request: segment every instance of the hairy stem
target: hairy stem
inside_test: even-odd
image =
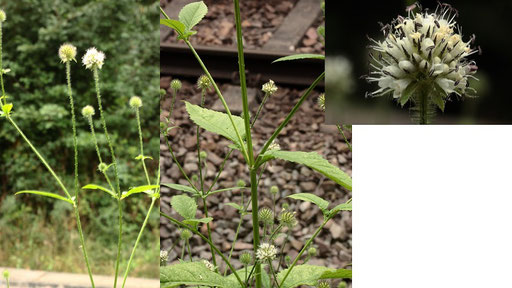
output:
[[[253,237],[253,250],[255,256],[260,244],[259,220],[258,217],[258,202],[257,179],[257,172],[254,168],[250,170],[251,186],[251,201],[252,205]],[[256,287],[261,287],[262,283],[261,274],[261,264],[256,262],[255,267],[255,271]]]
[[[145,162],[145,160],[143,144],[142,132],[141,128],[140,113],[139,108],[136,108],[136,116],[138,128],[139,139],[140,147],[141,161],[145,174],[148,185],[151,185],[147,169]]]
[[[256,113],[253,119],[251,124],[251,128],[253,128],[257,120],[258,119],[261,112],[270,95],[269,93],[265,93],[265,95],[263,99],[261,104],[260,104]]]
[[[352,147],[345,134],[341,126],[342,125],[336,125],[338,129],[338,130],[343,137],[345,142],[349,148],[352,153]]]
[[[84,238],[78,208],[75,203],[74,206],[74,210],[77,224],[77,228],[79,233],[82,251],[87,268],[92,287],[93,288],[95,288],[91,267],[90,266],[88,257]]]
[[[73,142],[74,150],[74,178],[75,194],[75,198],[78,199],[79,184],[78,179],[78,151],[77,142],[76,121],[74,103],[72,92],[71,83],[71,74],[70,61],[66,61],[66,74],[68,94],[70,102],[71,117],[72,123]]]
[[[2,53],[3,47],[3,31],[2,22],[0,22],[0,80],[2,92],[2,96],[5,97],[6,96],[4,87],[3,74],[3,51]],[[5,98],[3,98],[2,102],[1,100],[0,102],[1,106],[5,105],[7,103]]]
[[[207,227],[208,238],[210,241],[210,248],[212,256],[212,261],[216,271],[218,274],[217,261],[216,262],[215,248],[214,250],[211,234],[211,230],[210,223],[206,223]],[[207,203],[205,198],[203,198],[203,204],[205,217],[208,218],[208,210]]]
[[[152,199],[151,204],[147,213],[144,221],[138,235],[134,246],[133,247],[124,275],[122,287],[124,288],[128,275],[130,269],[131,263],[135,254],[136,249],[147,223],[155,203],[156,197],[152,197]]]
[[[109,135],[107,126],[102,107],[101,95],[100,90],[100,82],[98,69],[94,67],[93,71],[95,86],[97,97],[99,110],[105,136],[106,137],[111,154],[112,161],[114,168],[115,177],[118,196],[118,220],[119,224],[118,243],[118,248],[115,267],[114,284],[114,288],[118,287],[117,286],[117,280],[119,272],[119,266],[121,254],[122,238],[122,226],[123,222],[122,215],[122,206],[120,184],[116,157],[115,154],[112,142]]]
[[[87,117],[88,122],[90,127],[91,134],[95,145],[95,149],[100,163],[103,163],[97,140],[93,123],[92,119],[92,115],[91,117]],[[110,187],[112,191],[115,191],[115,189],[112,184],[110,179],[107,173],[107,171],[100,171],[104,176]]]

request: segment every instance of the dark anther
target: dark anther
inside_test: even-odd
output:
[[[438,21],[437,20],[436,18],[434,21],[434,22],[438,29],[439,27],[440,29],[440,25]]]

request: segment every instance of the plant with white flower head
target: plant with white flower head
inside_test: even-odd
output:
[[[82,58],[82,62],[85,67],[90,70],[101,69],[104,63],[105,58],[105,54],[102,52],[97,50],[96,48],[92,47],[87,50],[85,55]]]
[[[261,243],[259,247],[256,252],[256,258],[262,262],[264,262],[271,261],[275,259],[277,254],[277,250],[275,246],[271,244],[267,243]]]
[[[433,13],[422,9],[418,3],[407,8],[408,16],[404,17],[400,16],[382,28],[385,38],[381,41],[371,39],[370,51],[370,74],[366,79],[370,82],[378,82],[379,89],[366,95],[372,97],[390,94],[403,106],[409,102],[412,108],[412,119],[419,124],[429,124],[435,114],[435,106],[444,111],[446,101],[452,96],[461,97],[475,97],[475,90],[469,86],[469,79],[475,79],[474,75],[478,68],[474,62],[466,58],[480,50],[470,46],[474,41],[474,36],[464,41],[460,27],[456,24],[457,11],[447,4],[440,4]]]

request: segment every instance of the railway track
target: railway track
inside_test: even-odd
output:
[[[272,64],[273,60],[296,53],[290,51],[290,47],[296,47],[308,29],[313,23],[321,12],[318,0],[299,0],[292,11],[288,15],[270,40],[261,49],[253,50],[245,50],[245,57],[246,71],[248,75],[248,85],[255,87],[271,79],[280,85],[301,86],[309,86],[324,70],[324,62],[319,60],[305,60],[280,62]],[[167,40],[170,36],[170,30],[166,28],[161,28],[160,50],[161,76],[167,76],[197,78],[204,73],[188,47],[183,43],[171,43]],[[212,75],[216,79],[225,80],[237,83],[239,78],[238,73],[238,59],[236,47],[214,46],[194,46]],[[171,17],[177,11],[176,7],[186,4],[188,0],[178,0],[165,8]]]

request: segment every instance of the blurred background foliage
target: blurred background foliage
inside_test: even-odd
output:
[[[77,63],[72,63],[72,83],[76,107],[78,131],[80,186],[90,183],[107,185],[97,170],[98,161],[86,122],[80,112],[83,106],[90,104],[97,108],[92,72],[84,69],[80,60],[86,49],[93,46],[107,54],[105,64],[100,72],[103,102],[110,134],[115,143],[122,189],[145,184],[140,162],[133,159],[139,154],[137,127],[134,112],[128,105],[129,98],[134,95],[141,96],[144,104],[141,111],[143,136],[145,140],[145,154],[154,157],[154,161],[147,161],[151,174],[156,176],[159,147],[158,126],[159,40],[158,5],[156,1],[119,0],[115,1],[73,0],[0,0],[0,7],[7,13],[7,21],[3,23],[3,67],[12,69],[4,78],[6,92],[14,106],[13,118],[61,177],[68,188],[73,187],[73,145],[68,97],[66,91],[65,66],[61,64],[57,52],[62,43],[69,42],[78,47]],[[5,120],[0,122],[0,266],[75,272],[85,272],[72,210],[63,202],[35,196],[12,196],[17,191],[31,189],[61,193],[48,172],[15,131]],[[103,193],[81,190],[80,205],[89,253],[92,259],[94,274],[113,274],[117,240],[117,204]],[[132,276],[158,277],[159,238],[158,213],[155,209],[135,259]],[[140,195],[125,200],[125,244],[123,254],[125,264],[151,200]],[[95,123],[103,157],[110,163],[108,147],[104,138],[97,113]]]
[[[364,80],[358,78],[369,73],[367,45],[371,44],[367,37],[382,40],[383,36],[379,22],[386,24],[399,15],[406,15],[405,8],[417,2],[424,8],[429,8],[432,13],[439,2],[446,3],[459,11],[457,22],[462,28],[464,42],[468,41],[473,33],[476,37],[474,47],[480,46],[483,53],[470,56],[469,60],[475,60],[479,68],[476,76],[481,81],[471,81],[471,86],[477,90],[477,98],[448,102],[444,113],[438,112],[438,120],[433,123],[472,124],[512,124],[512,114],[509,109],[512,104],[509,76],[504,70],[512,65],[512,55],[509,48],[512,44],[512,38],[508,36],[512,25],[512,19],[509,14],[512,9],[512,1],[494,0],[418,0],[383,1],[375,0],[363,1],[327,1],[326,6],[326,55],[330,57],[342,55],[352,62],[354,80],[357,86],[351,95],[345,95],[328,87],[326,92],[327,110],[327,123],[339,123],[344,114],[352,114],[354,122],[344,119],[344,123],[364,123],[372,118],[379,111],[388,111],[396,115],[404,116],[404,123],[410,123],[407,109],[401,109],[399,105],[388,96],[365,99],[365,93],[379,89],[375,83],[369,84]],[[398,121],[390,123],[402,123]]]

